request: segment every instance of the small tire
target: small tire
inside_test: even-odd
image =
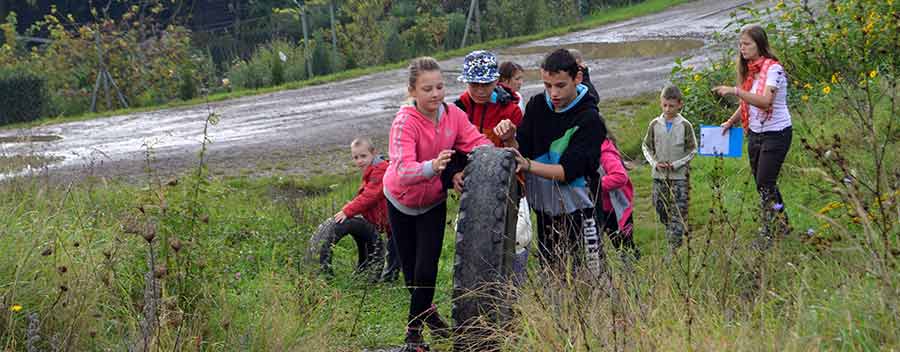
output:
[[[454,351],[497,350],[498,342],[491,338],[493,332],[500,331],[511,315],[511,293],[509,288],[515,252],[516,228],[520,190],[515,173],[516,160],[511,152],[495,148],[480,148],[470,153],[469,164],[465,170],[465,189],[461,197],[455,248],[454,276],[452,317],[456,325]]]
[[[354,273],[368,278],[368,280],[374,282],[379,279],[384,263],[384,245],[377,232],[371,224],[360,218],[348,218],[341,224],[336,224],[333,218],[329,218],[319,225],[315,233],[311,238],[305,260],[312,265],[317,265],[321,274],[333,276],[335,271],[332,266],[333,252],[333,247],[348,235],[356,242],[357,255],[357,263]],[[335,230],[336,226],[341,226],[347,230],[338,235]]]

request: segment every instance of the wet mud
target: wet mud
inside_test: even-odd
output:
[[[148,157],[157,175],[177,174],[196,167],[206,118],[211,109],[220,117],[219,123],[209,129],[208,163],[210,172],[216,175],[328,174],[352,171],[347,144],[355,137],[364,135],[372,138],[379,149],[385,151],[389,127],[397,110],[406,100],[406,70],[392,70],[353,79],[316,86],[202,105],[21,129],[0,130],[0,158],[34,156],[53,162],[43,171],[60,179],[76,178],[83,174],[140,179],[145,176]],[[498,50],[500,60],[513,60],[523,65],[530,73],[521,91],[526,98],[540,92],[544,87],[534,74],[543,55],[555,47],[573,47],[582,50],[602,100],[627,97],[658,90],[666,81],[677,56],[690,56],[686,64],[700,66],[721,49],[711,41],[715,32],[724,32],[732,11],[754,2],[701,0],[680,5],[659,13]],[[440,62],[445,71],[447,103],[452,102],[465,88],[456,80],[463,58],[457,57]],[[0,180],[34,173],[26,170],[4,167],[0,159]]]

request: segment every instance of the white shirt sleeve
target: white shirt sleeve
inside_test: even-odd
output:
[[[775,87],[780,90],[786,88],[787,82],[787,78],[784,69],[780,64],[775,64],[769,67],[766,78],[765,86]]]

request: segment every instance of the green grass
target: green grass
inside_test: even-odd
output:
[[[431,56],[441,60],[462,56],[474,50],[489,48],[500,48],[517,45],[550,37],[562,35],[572,32],[593,28],[606,24],[662,11],[670,7],[686,2],[686,0],[648,0],[639,4],[628,7],[613,8],[603,13],[596,13],[586,18],[580,23],[553,29],[530,35],[498,39],[471,45],[458,49],[436,53]],[[286,83],[278,86],[255,89],[243,89],[230,92],[213,94],[208,97],[209,102],[215,102],[293,89],[339,81],[405,67],[407,61],[377,66],[353,69],[301,81]],[[51,117],[25,123],[20,123],[0,126],[0,129],[26,128],[44,125],[87,120],[103,117],[113,116],[180,107],[192,106],[205,103],[208,98],[196,98],[188,101],[175,101],[161,105],[140,107],[70,116]]]
[[[18,179],[0,185],[0,252],[13,254],[0,257],[0,343],[7,350],[25,350],[29,314],[38,315],[41,339],[37,347],[48,348],[52,336],[74,350],[126,349],[139,335],[149,248],[141,236],[125,232],[125,223],[156,222],[155,265],[165,265],[157,345],[163,349],[206,350],[299,351],[318,350],[356,351],[399,344],[402,340],[408,300],[407,290],[399,284],[367,284],[350,276],[356,256],[353,242],[345,239],[335,248],[337,273],[332,279],[315,275],[316,266],[305,261],[308,240],[320,222],[333,214],[356,193],[358,174],[313,177],[215,178],[198,182],[187,176],[170,185],[131,185],[94,178],[72,186],[47,183],[40,178]],[[635,264],[633,276],[626,276],[617,255],[609,251],[618,296],[607,298],[588,287],[550,280],[533,259],[530,263],[531,281],[520,290],[516,324],[500,333],[506,350],[736,350],[887,350],[899,348],[896,294],[892,297],[874,274],[871,257],[861,248],[862,240],[824,227],[814,214],[836,197],[822,191],[821,181],[808,169],[813,165],[796,140],[780,181],[796,233],[815,229],[817,242],[794,236],[780,242],[763,257],[748,248],[755,232],[756,193],[748,172],[746,156],[739,159],[696,158],[692,164],[690,223],[693,229],[692,254],[683,249],[670,260],[664,234],[650,200],[650,171],[643,165],[629,172],[636,189],[635,239],[644,257]],[[658,109],[654,95],[608,102],[605,107],[607,122],[625,150],[630,150]],[[436,301],[443,316],[450,316],[454,233],[448,225],[439,267]],[[797,112],[797,123],[823,119],[820,111]],[[451,196],[448,219],[454,219],[459,202]],[[685,287],[687,258],[691,258],[691,288]],[[184,244],[177,253],[169,243],[176,238]],[[687,328],[687,302],[691,302],[692,324]],[[450,350],[449,343],[436,343],[437,350]],[[709,211],[726,208],[727,216]],[[716,184],[723,186],[721,194],[712,190]],[[808,136],[809,131],[798,128],[798,135]],[[862,147],[846,144],[848,151]]]

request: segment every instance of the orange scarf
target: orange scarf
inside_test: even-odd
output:
[[[779,62],[770,58],[762,57],[752,62],[748,63],[748,70],[747,75],[741,86],[742,90],[762,96],[764,93],[768,71],[771,66]],[[742,123],[745,132],[749,130],[749,105],[745,100],[741,100],[740,104],[740,108]],[[754,78],[758,73],[758,80],[762,83],[757,86],[756,91],[750,92],[753,86]],[[761,120],[766,121],[771,117],[772,111],[771,105]]]

